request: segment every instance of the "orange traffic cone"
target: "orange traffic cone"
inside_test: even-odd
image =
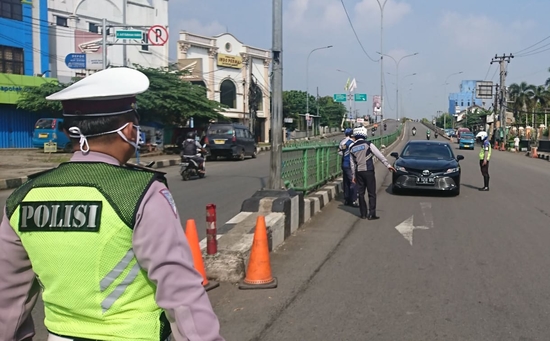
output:
[[[532,158],[538,158],[537,147],[531,147],[532,154]]]
[[[206,274],[199,241],[195,221],[192,219],[187,220],[185,233],[190,246],[193,258],[194,264],[195,269],[202,275],[203,279],[202,283],[206,291],[213,289],[219,286],[219,283],[212,281],[208,281]]]
[[[272,277],[269,252],[267,232],[264,216],[258,216],[254,236],[249,262],[245,279],[239,285],[239,289],[269,289],[277,287],[277,278]]]

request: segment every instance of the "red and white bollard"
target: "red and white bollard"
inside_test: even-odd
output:
[[[206,232],[207,236],[207,255],[213,255],[217,253],[217,239],[216,216],[216,204],[208,204],[206,207],[206,216],[207,228]]]

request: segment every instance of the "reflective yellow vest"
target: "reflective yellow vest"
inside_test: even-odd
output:
[[[488,154],[487,157],[487,161],[489,161],[491,156],[492,149],[491,144],[487,141],[485,141],[480,149],[479,156],[480,160],[484,160],[485,154],[485,152],[489,153]],[[488,147],[488,151],[486,151],[485,151],[485,147]]]
[[[43,298],[45,310],[45,325],[48,330],[58,335],[103,340],[165,340],[171,332],[169,324],[162,309],[156,304],[154,296],[156,288],[138,264],[132,250],[132,238],[136,212],[144,195],[152,183],[163,178],[159,173],[115,166],[102,163],[64,163],[57,168],[33,177],[10,196],[7,201],[7,212],[11,225],[19,236],[32,264],[33,269],[43,289]]]

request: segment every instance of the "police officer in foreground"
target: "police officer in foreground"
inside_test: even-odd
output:
[[[353,133],[355,137],[356,141],[351,147],[351,164],[353,180],[352,181],[358,185],[358,193],[360,213],[361,219],[375,220],[380,218],[376,214],[376,183],[374,163],[373,157],[378,158],[390,171],[395,172],[395,168],[389,164],[387,160],[374,144],[366,140],[368,134],[367,129],[363,127],[359,127],[354,129]],[[368,194],[369,200],[369,208],[367,214],[367,205],[365,199],[365,189]]]
[[[76,150],[70,161],[48,171],[32,176],[8,198],[0,230],[0,341],[32,340],[34,328],[31,312],[42,287],[45,313],[45,325],[49,332],[48,341],[126,340],[139,341],[166,340],[172,332],[172,340],[223,340],[219,333],[219,323],[202,283],[202,277],[194,268],[192,256],[175,204],[162,173],[125,164],[136,152],[140,134],[135,95],[148,90],[149,80],[142,72],[128,68],[112,68],[94,74],[46,98],[61,101],[65,117],[64,124]]]
[[[484,135],[482,138],[482,146],[480,149],[479,157],[480,159],[480,167],[481,171],[484,181],[484,186],[478,190],[482,191],[489,191],[489,178],[490,180],[489,171],[489,162],[491,155],[492,150],[491,145],[488,139],[488,135]]]
[[[355,184],[352,183],[352,173],[350,159],[350,146],[354,143],[353,134],[353,130],[350,128],[346,128],[344,132],[346,137],[340,142],[339,147],[339,154],[343,156],[342,159],[342,164],[341,166],[343,174],[343,180],[344,204],[347,206],[351,206],[358,207],[357,200],[357,193]]]

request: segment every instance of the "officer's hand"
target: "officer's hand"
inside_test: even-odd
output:
[[[487,160],[484,160],[482,164],[484,166],[486,166],[487,162]]]
[[[389,166],[388,169],[392,172],[396,172],[396,170],[393,166]]]
[[[353,177],[351,182],[354,184],[356,183],[355,178],[354,179]]]

